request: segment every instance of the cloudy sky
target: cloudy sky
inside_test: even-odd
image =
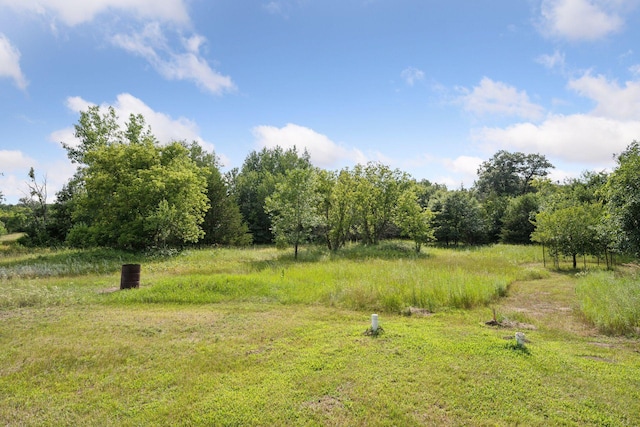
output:
[[[307,148],[315,165],[334,170],[373,160],[453,188],[472,185],[478,165],[500,149],[544,154],[555,166],[554,179],[613,167],[613,157],[640,135],[640,0],[446,0],[91,0],[0,0],[0,173],[0,189],[10,204],[23,197],[28,170],[33,166],[39,179],[46,179],[50,195],[54,195],[74,171],[60,143],[74,144],[73,125],[89,105],[113,106],[123,120],[131,113],[142,113],[160,140],[196,140],[223,159],[225,169],[241,166],[249,151],[275,146]]]

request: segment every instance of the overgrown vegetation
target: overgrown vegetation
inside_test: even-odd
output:
[[[298,263],[291,255],[272,248],[245,250],[228,249],[187,251],[174,258],[146,260],[145,277],[149,284],[136,292],[125,292],[100,296],[100,301],[118,303],[214,303],[225,301],[271,302],[285,304],[316,304],[352,309],[397,313],[412,306],[432,311],[483,306],[505,294],[510,283],[528,273],[520,268],[514,258],[516,254],[500,247],[482,250],[472,249],[453,251],[434,248],[427,254],[416,254],[410,245],[400,242],[391,242],[376,246],[353,245],[337,253],[312,247],[301,253]],[[66,250],[18,257],[0,267],[0,278],[19,282],[31,279],[89,274],[107,276],[118,272],[121,264],[141,260],[140,256],[109,250]],[[12,306],[22,299],[5,294],[0,306]],[[525,258],[531,261],[540,256],[534,248],[528,248]]]
[[[472,187],[452,190],[425,180],[417,181],[406,173],[374,161],[338,171],[325,171],[312,166],[309,153],[277,147],[250,152],[240,169],[236,168],[222,175],[216,154],[207,152],[196,142],[175,141],[160,145],[141,115],[131,115],[122,127],[113,109],[94,106],[82,112],[74,130],[80,145],[65,145],[69,159],[79,166],[75,175],[56,196],[55,204],[48,203],[46,179],[39,183],[33,168],[29,171],[28,193],[19,205],[0,208],[0,232],[26,232],[21,243],[32,246],[108,247],[131,250],[170,249],[208,245],[287,244],[293,246],[295,256],[300,245],[313,242],[337,251],[352,241],[374,246],[387,239],[411,238],[418,253],[423,244],[434,241],[443,246],[542,242],[557,267],[560,256],[570,256],[576,269],[578,257],[589,255],[601,258],[612,269],[613,254],[640,253],[637,236],[640,163],[640,150],[636,141],[616,157],[619,166],[611,173],[584,172],[582,176],[555,184],[546,177],[554,166],[542,155],[500,151],[479,166],[477,180]]]
[[[619,335],[640,335],[640,279],[637,272],[632,272],[624,274],[611,272],[590,272],[581,275],[576,288],[580,309],[587,320],[595,325],[603,332]]]
[[[634,425],[640,423],[640,372],[637,340],[576,333],[565,327],[572,310],[559,310],[559,316],[543,323],[519,308],[509,311],[496,298],[503,288],[535,289],[525,299],[527,309],[549,311],[547,303],[535,295],[573,299],[575,282],[581,296],[583,279],[543,270],[540,248],[529,246],[431,248],[416,254],[412,243],[393,241],[370,246],[348,245],[339,252],[304,246],[296,263],[292,255],[272,248],[244,249],[191,249],[173,257],[144,256],[109,250],[4,250],[0,256],[0,269],[5,273],[0,298],[0,424],[15,425],[416,425]],[[116,292],[120,263],[133,261],[143,263],[141,288]],[[386,333],[375,338],[363,335],[375,308]],[[484,325],[497,305],[500,319],[518,319],[495,329]],[[513,334],[526,326],[526,352],[514,345]],[[431,300],[432,310],[398,310],[406,305],[429,306]],[[562,297],[552,295],[562,285]]]

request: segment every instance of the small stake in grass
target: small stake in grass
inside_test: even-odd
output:
[[[379,326],[378,321],[378,315],[376,314],[372,314],[371,317],[371,327],[365,331],[365,335],[373,336],[377,336],[383,332],[384,332],[383,328]]]

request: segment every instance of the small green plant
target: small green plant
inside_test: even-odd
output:
[[[374,327],[369,327],[363,334],[366,336],[378,337],[384,333],[384,329],[380,326],[379,326],[375,329],[372,328]]]

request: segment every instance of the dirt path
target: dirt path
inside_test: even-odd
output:
[[[575,278],[562,274],[552,272],[549,278],[527,281],[515,282],[510,287],[507,297],[502,299],[496,308],[498,314],[522,322],[530,323],[533,327],[564,331],[582,336],[595,336],[599,335],[596,329],[582,320],[578,311],[575,290]]]

